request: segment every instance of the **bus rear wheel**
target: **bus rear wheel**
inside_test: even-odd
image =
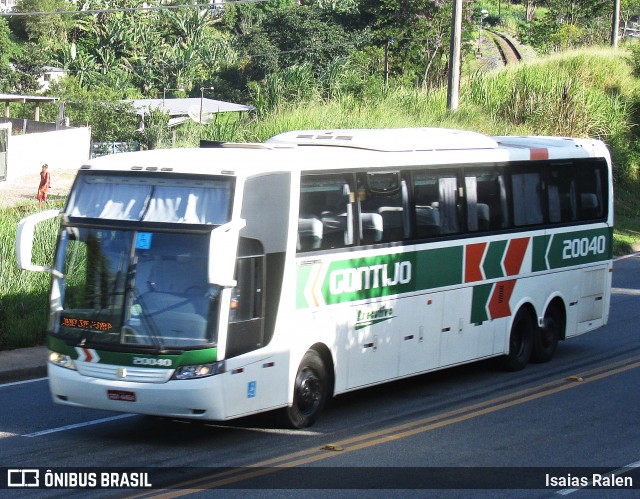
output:
[[[502,364],[505,369],[509,371],[518,371],[523,369],[528,363],[531,357],[533,346],[533,341],[535,326],[531,313],[525,308],[521,308],[517,313],[514,319],[510,333],[508,354],[502,358]]]
[[[328,398],[328,378],[326,368],[319,353],[310,349],[304,356],[298,369],[294,386],[293,403],[291,407],[286,408],[286,421],[292,428],[304,428],[313,424],[319,416]]]
[[[543,320],[543,326],[536,331],[533,345],[532,358],[533,362],[541,363],[550,361],[554,356],[559,340],[564,334],[565,321],[563,308],[557,304],[552,304],[548,309]]]

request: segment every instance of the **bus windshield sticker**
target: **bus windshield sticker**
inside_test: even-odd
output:
[[[136,249],[143,250],[149,250],[151,247],[152,233],[138,232],[136,240]]]

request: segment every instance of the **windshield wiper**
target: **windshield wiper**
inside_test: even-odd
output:
[[[134,286],[128,286],[128,290],[133,296],[136,302],[141,306],[142,310],[138,317],[141,317],[146,335],[152,342],[156,348],[160,350],[164,349],[164,345],[161,340],[161,335],[159,334],[159,330],[155,321],[147,312],[147,307],[144,299],[140,293]],[[129,326],[123,326],[123,334],[121,338],[121,344],[126,344],[126,339],[124,336],[124,328],[128,327],[137,333],[139,331]]]

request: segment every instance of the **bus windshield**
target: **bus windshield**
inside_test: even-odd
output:
[[[204,179],[179,177],[156,176],[144,174],[112,175],[87,173],[78,175],[64,212],[68,217],[91,218],[105,220],[221,225],[229,221],[233,187],[231,178],[208,178]]]
[[[51,329],[59,337],[81,342],[128,345],[159,349],[210,346],[216,343],[220,288],[207,282],[209,233],[186,234],[93,228],[65,227],[62,233],[55,265],[59,273],[54,279],[53,289],[60,297],[59,303],[54,306]]]

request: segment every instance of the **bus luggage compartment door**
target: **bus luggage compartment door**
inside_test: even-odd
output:
[[[578,307],[578,333],[582,333],[600,326],[602,322],[604,311],[604,295],[607,273],[607,269],[603,267],[604,268],[588,269],[582,272],[581,279],[581,292]]]

